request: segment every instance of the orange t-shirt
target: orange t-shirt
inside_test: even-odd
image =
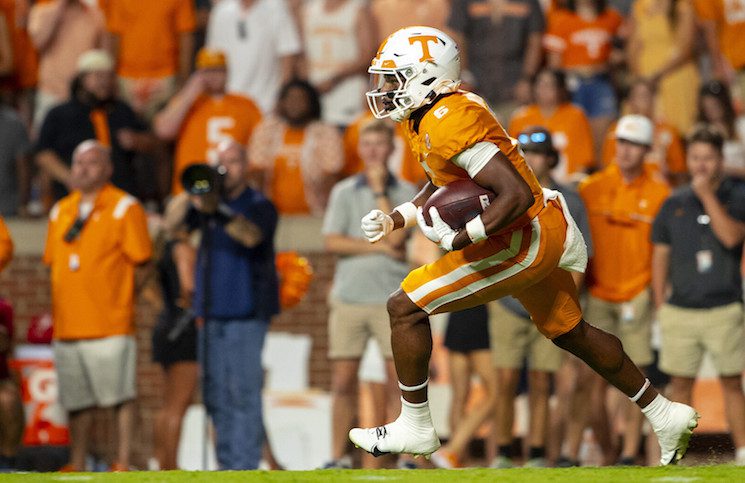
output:
[[[494,144],[511,162],[517,171],[529,186],[534,197],[534,202],[525,215],[514,222],[512,226],[519,226],[537,215],[544,207],[542,188],[520,153],[517,140],[510,138],[493,114],[488,108],[482,98],[470,92],[460,91],[441,98],[423,115],[417,132],[414,129],[414,120],[409,119],[405,123],[406,129],[405,133],[416,157],[434,185],[440,187],[460,179],[468,179],[469,175],[465,170],[451,161],[456,155],[480,142],[489,142]]]
[[[674,127],[661,122],[655,122],[654,141],[652,149],[646,159],[647,163],[662,171],[672,174],[677,174],[686,173],[687,169],[683,144],[681,139]],[[615,131],[617,122],[614,122],[609,128],[605,136],[602,153],[602,163],[604,167],[609,165],[614,161],[616,150],[616,144]],[[659,165],[661,161],[664,162],[664,166]]]
[[[134,333],[134,273],[136,265],[143,263],[151,257],[152,249],[144,210],[135,198],[109,184],[101,189],[94,203],[93,208],[77,238],[70,242],[64,240],[65,235],[78,217],[81,194],[76,191],[60,200],[50,212],[44,259],[51,269],[52,312],[54,323],[54,338],[62,340],[87,339],[129,334]]]
[[[223,140],[232,139],[243,145],[247,145],[254,130],[261,120],[262,116],[260,110],[253,101],[246,97],[235,94],[230,94],[220,97],[216,97],[204,94],[195,101],[185,118],[178,135],[175,152],[172,185],[172,193],[177,194],[183,190],[180,179],[184,169],[193,164],[216,161],[216,148]]]
[[[575,173],[583,172],[594,166],[592,131],[588,120],[582,109],[570,103],[564,103],[550,116],[545,116],[537,105],[526,106],[515,113],[510,122],[508,131],[513,137],[531,126],[542,126],[551,133],[553,142],[560,155],[560,160],[554,174],[558,181],[565,182],[569,180],[569,176]]]
[[[301,157],[305,133],[304,129],[295,129],[288,127],[285,132],[283,143],[274,161],[273,176],[270,187],[271,193],[270,197],[280,214],[289,214],[293,215],[310,214],[310,208],[307,204],[301,165]]]
[[[0,271],[2,271],[12,258],[14,247],[9,231],[2,217],[0,215]]]
[[[544,45],[547,50],[561,54],[563,68],[604,65],[608,60],[612,50],[612,39],[623,22],[623,18],[616,10],[608,9],[592,21],[585,20],[578,15],[568,10],[562,9],[556,9],[549,12],[547,18],[547,29],[544,38]]]
[[[720,48],[722,53],[736,70],[745,67],[745,23],[745,1],[739,0],[695,0],[695,8],[698,15],[701,19],[715,22],[717,28]]]
[[[389,169],[399,178],[410,182],[416,185],[420,185],[427,181],[426,172],[422,170],[409,145],[404,133],[404,125],[396,122],[394,142],[395,148],[388,161]],[[343,139],[345,156],[345,165],[342,173],[344,177],[359,173],[363,170],[363,162],[358,153],[359,133],[363,125],[374,118],[369,111],[360,116],[346,128]]]
[[[586,206],[594,249],[594,255],[589,264],[588,277],[588,289],[593,296],[611,302],[627,302],[649,286],[651,279],[651,259],[652,255],[651,230],[654,219],[670,191],[668,185],[657,175],[652,167],[645,165],[642,175],[629,183],[625,182],[617,165],[613,164],[583,180],[579,186],[579,193]]]
[[[118,75],[130,78],[159,78],[174,75],[178,67],[179,34],[193,32],[196,23],[194,3],[190,0],[160,0],[154,1],[132,0],[109,0],[105,8],[108,29],[119,36]]]

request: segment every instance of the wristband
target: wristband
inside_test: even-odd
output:
[[[402,216],[404,220],[404,228],[408,228],[413,226],[417,224],[417,207],[411,202],[407,202],[402,204],[395,207],[393,211],[399,212]]]
[[[484,240],[488,238],[485,227],[480,214],[466,224],[466,231],[470,239],[474,244]]]

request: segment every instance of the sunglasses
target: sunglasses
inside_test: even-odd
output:
[[[547,137],[546,133],[540,132],[537,132],[529,134],[521,134],[518,136],[518,140],[521,145],[525,145],[534,143],[538,144],[539,143],[544,143],[547,141]]]

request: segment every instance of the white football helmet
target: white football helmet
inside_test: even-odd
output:
[[[368,70],[371,75],[371,90],[366,94],[369,107],[376,118],[380,119],[390,117],[395,121],[400,122],[405,119],[416,109],[431,102],[437,95],[456,91],[460,84],[460,53],[454,40],[442,31],[434,28],[422,26],[411,26],[399,30],[390,35],[381,45]]]

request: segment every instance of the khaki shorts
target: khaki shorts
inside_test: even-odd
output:
[[[530,319],[526,319],[515,314],[507,309],[497,301],[489,303],[489,328],[492,354],[496,368],[520,369],[527,357],[529,370],[552,372],[559,370],[563,357],[563,351],[541,334]]]
[[[642,367],[652,364],[653,360],[653,355],[651,347],[651,328],[652,306],[649,291],[645,290],[629,301],[620,303],[610,302],[591,296],[588,297],[587,309],[585,313],[585,320],[593,326],[617,336],[621,341],[625,351],[636,365]]]
[[[693,309],[674,306],[667,304],[663,305],[658,312],[661,331],[660,368],[669,375],[695,378],[698,372],[705,352],[710,352],[715,367],[720,375],[725,376],[739,375],[745,368],[745,324],[743,320],[743,308],[741,303],[733,303],[725,306],[708,309]]]
[[[351,304],[338,301],[330,301],[329,332],[329,359],[358,359],[362,357],[369,338],[374,336],[384,358],[388,359],[392,358],[390,321],[385,303],[379,304]]]
[[[60,402],[66,410],[73,411],[95,407],[111,407],[135,398],[136,394],[135,381],[137,347],[133,336],[113,336],[99,339],[71,341],[55,341],[53,347],[59,387]]]

